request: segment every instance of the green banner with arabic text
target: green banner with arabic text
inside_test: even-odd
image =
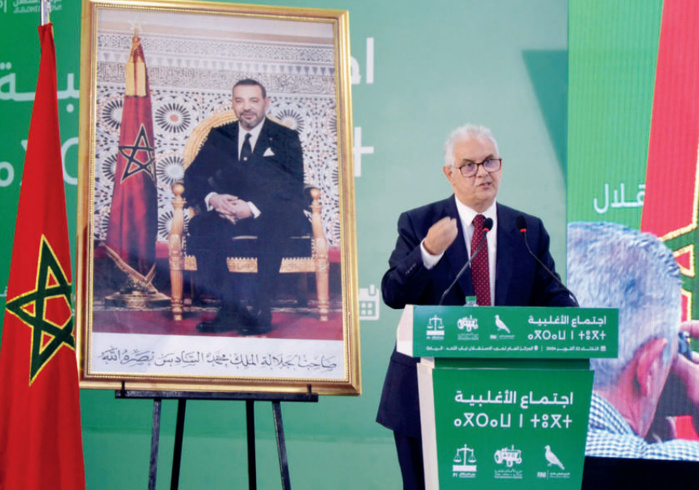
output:
[[[434,368],[425,362],[418,367],[423,415],[423,443],[428,452],[427,476],[428,488],[451,489],[463,488],[476,489],[523,488],[530,489],[579,489],[582,481],[585,442],[593,374],[585,360],[566,361],[576,367],[558,365],[561,361],[549,361],[552,368],[532,367],[529,360],[513,360],[483,365],[478,368],[464,367]],[[433,402],[433,410],[429,410],[429,402]]]
[[[467,357],[494,358],[586,359],[595,357],[612,358],[617,357],[618,345],[618,310],[605,308],[488,307],[414,306],[413,311],[413,356],[460,358]]]

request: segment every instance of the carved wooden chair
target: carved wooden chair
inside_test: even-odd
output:
[[[328,245],[323,230],[321,218],[320,190],[314,187],[306,188],[309,195],[309,208],[312,234],[304,237],[293,237],[292,242],[310,241],[309,254],[298,256],[299,250],[291,250],[283,257],[279,273],[303,273],[304,277],[298,286],[302,293],[306,282],[306,274],[311,273],[315,274],[319,314],[321,321],[327,321],[329,312],[329,270]],[[173,219],[169,239],[169,261],[172,292],[171,297],[174,320],[182,320],[183,302],[184,271],[196,271],[196,256],[186,254],[186,235],[184,231],[184,210],[187,204],[184,198],[184,185],[176,182],[173,186]],[[206,140],[211,129],[238,120],[231,109],[213,115],[204,120],[194,129],[185,146],[183,157],[185,169],[190,165]],[[227,257],[227,265],[230,273],[257,273],[257,259],[246,251],[245,243],[241,242],[241,256]],[[234,237],[233,241],[254,240],[257,237]]]

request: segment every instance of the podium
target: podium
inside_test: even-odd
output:
[[[422,359],[418,365],[418,378],[426,485],[427,489],[580,489],[582,480],[585,444],[593,379],[593,373],[589,368],[589,359],[597,357],[614,358],[618,353],[618,310],[602,308],[408,306],[404,311],[397,332],[397,351]]]

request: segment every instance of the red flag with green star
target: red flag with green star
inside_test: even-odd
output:
[[[107,253],[121,270],[143,290],[152,290],[152,283],[155,272],[155,251],[157,236],[157,195],[155,165],[155,144],[152,117],[152,106],[144,53],[139,36],[134,33],[129,59],[125,66],[126,80],[113,192],[106,242]]]
[[[71,306],[71,269],[59,130],[55,55],[52,24],[39,26],[41,60],[28,141],[18,208],[0,352],[0,489],[85,489],[85,479],[81,432],[78,375],[75,346],[74,323]]]

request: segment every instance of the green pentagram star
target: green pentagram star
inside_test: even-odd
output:
[[[136,140],[133,145],[120,145],[118,149],[120,154],[127,160],[121,180],[123,182],[130,177],[140,172],[144,172],[149,175],[152,180],[155,180],[155,175],[153,170],[154,154],[154,149],[150,144],[147,133],[143,124],[141,124]],[[145,161],[139,160],[138,155],[140,154],[145,156]]]
[[[45,236],[42,237],[37,268],[36,289],[20,295],[7,302],[6,309],[32,329],[32,338],[30,368],[30,384],[64,344],[71,349],[75,348],[73,315],[69,314],[67,319],[60,325],[46,317],[48,301],[63,300],[70,312],[71,300],[71,285]]]
[[[664,240],[665,245],[671,250],[676,253],[684,251],[684,252],[690,254],[689,264],[699,264],[699,229],[695,228],[692,228],[682,231]],[[681,277],[683,290],[690,294],[690,302],[689,306],[692,310],[687,312],[691,318],[699,318],[699,288],[699,282],[696,271],[692,270],[683,271]]]

